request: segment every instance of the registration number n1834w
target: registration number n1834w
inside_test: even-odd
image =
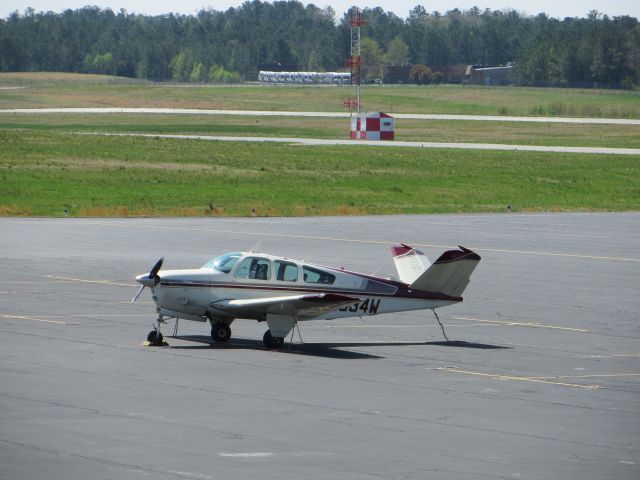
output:
[[[377,314],[380,304],[381,299],[365,299],[364,301],[356,303],[352,305],[340,308],[339,311],[346,311],[355,313],[357,312],[361,312],[364,314],[368,314],[372,315]]]

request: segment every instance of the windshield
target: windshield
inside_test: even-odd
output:
[[[237,261],[242,255],[241,253],[228,253],[211,260],[206,263],[202,268],[214,269],[223,273],[229,273],[232,268]]]

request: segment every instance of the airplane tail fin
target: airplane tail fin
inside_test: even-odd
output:
[[[458,297],[462,294],[469,282],[470,276],[482,258],[473,251],[462,247],[458,250],[450,250],[445,252],[431,265],[423,253],[405,245],[392,247],[394,259],[401,281],[409,284],[411,289],[433,292]]]

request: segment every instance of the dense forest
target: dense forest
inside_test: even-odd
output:
[[[0,71],[48,71],[100,73],[156,80],[228,82],[256,79],[261,65],[280,63],[296,70],[327,71],[343,69],[350,47],[349,13],[339,18],[330,7],[320,8],[295,1],[276,1],[271,3],[254,0],[224,11],[202,10],[196,15],[176,15],[146,16],[91,7],[61,12],[15,12],[0,21]],[[378,76],[382,65],[425,65],[434,71],[449,66],[467,64],[494,66],[515,62],[514,78],[521,85],[550,85],[593,84],[629,87],[640,85],[640,26],[636,18],[625,16],[611,18],[593,11],[585,18],[554,19],[545,15],[525,16],[515,11],[481,10],[476,7],[463,11],[456,9],[444,13],[430,12],[417,5],[405,20],[378,7],[361,11],[368,23],[362,30],[361,49],[366,74]]]

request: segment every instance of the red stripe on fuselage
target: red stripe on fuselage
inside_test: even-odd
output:
[[[385,280],[384,283],[398,288],[395,294],[387,294],[375,292],[369,292],[362,290],[346,290],[331,288],[315,288],[291,286],[277,286],[271,285],[249,284],[222,283],[178,281],[164,281],[161,279],[159,286],[175,287],[224,288],[237,289],[246,289],[280,291],[303,292],[321,293],[325,292],[343,295],[353,295],[371,297],[402,298],[414,299],[437,300],[455,302],[461,302],[463,297],[454,297],[432,292],[417,291],[409,289],[408,285],[398,282]],[[371,277],[361,274],[356,274],[362,277],[381,281],[376,277]]]

